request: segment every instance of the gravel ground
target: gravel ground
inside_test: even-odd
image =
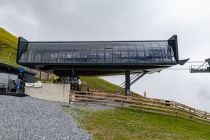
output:
[[[88,134],[82,129],[78,127],[76,122],[72,116],[68,116],[63,112],[60,104],[55,102],[50,102],[33,98],[28,96],[24,97],[16,97],[12,96],[0,95],[0,139],[9,139],[14,140],[18,139],[23,140],[25,139],[30,140],[50,139],[49,140],[59,139],[84,140],[91,139],[89,134]]]

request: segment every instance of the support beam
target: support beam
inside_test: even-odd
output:
[[[126,96],[130,94],[130,86],[140,79],[141,78],[146,74],[147,74],[147,72],[143,72],[145,73],[135,75],[132,79],[130,76],[130,71],[128,70],[126,71],[125,72],[125,94]]]
[[[127,70],[125,72],[125,94],[126,96],[130,94],[130,72],[131,71]]]
[[[143,73],[137,77],[132,81],[131,80],[130,86],[134,84],[134,83],[140,79],[146,74],[148,73],[146,72]]]
[[[140,76],[139,75],[139,73],[135,73],[132,75],[130,75],[130,78],[131,84],[133,80],[137,78],[136,77]],[[119,87],[124,88],[125,86],[125,81],[119,85]]]

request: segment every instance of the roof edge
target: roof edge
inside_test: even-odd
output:
[[[28,45],[28,41],[22,37],[19,37],[18,40],[18,46],[16,58],[16,63],[19,64],[19,60],[21,56],[21,54],[22,54],[24,50],[26,50]]]
[[[168,44],[171,45],[172,48],[174,52],[175,56],[176,62],[179,63],[179,59],[178,48],[178,39],[177,35],[173,35],[172,37],[168,39]]]

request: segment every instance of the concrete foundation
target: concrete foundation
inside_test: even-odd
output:
[[[47,83],[43,83],[43,86],[41,87],[35,87],[33,86],[29,87],[25,87],[25,94],[35,98],[42,99],[50,101],[57,101],[62,102],[69,103],[69,97],[70,85],[68,84],[57,84]]]

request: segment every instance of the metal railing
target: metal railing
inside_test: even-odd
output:
[[[207,65],[203,65],[199,66],[201,65],[196,65],[190,66],[190,72],[193,73],[206,73],[210,72],[210,68],[209,65],[205,64]]]

